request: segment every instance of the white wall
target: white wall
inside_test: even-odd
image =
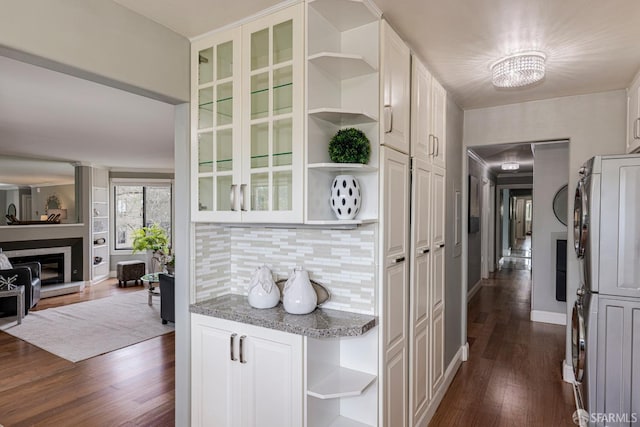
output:
[[[594,155],[624,153],[626,146],[626,92],[621,90],[559,98],[488,108],[465,111],[464,122],[464,148],[474,146],[518,142],[545,141],[565,139],[569,140],[569,192],[571,196],[577,183],[577,171],[584,162]],[[572,251],[573,237],[569,235],[568,245],[567,288],[567,311],[571,310],[574,303],[578,280],[578,263]],[[567,327],[566,356],[570,361],[570,326]],[[573,206],[572,199],[567,206]]]
[[[566,313],[566,302],[560,302],[555,299],[555,251],[549,248],[555,247],[556,233],[561,233],[566,239],[567,233],[567,226],[563,225],[556,217],[553,210],[553,202],[556,192],[563,186],[567,184],[570,174],[567,168],[569,160],[569,150],[568,143],[558,143],[554,144],[536,145],[534,155],[533,199],[532,250],[532,281],[531,310],[547,312]]]
[[[135,93],[171,103],[189,101],[189,66],[190,44],[187,39],[165,27],[127,9],[110,0],[36,0],[24,1],[0,0],[0,54]]]

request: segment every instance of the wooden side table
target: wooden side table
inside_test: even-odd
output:
[[[25,312],[24,304],[25,302],[24,295],[25,289],[24,285],[10,285],[8,289],[5,287],[0,288],[0,298],[11,297],[16,297],[17,304],[17,314],[16,312],[17,319],[17,323],[21,325]]]

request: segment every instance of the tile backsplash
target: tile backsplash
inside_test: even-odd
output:
[[[200,301],[227,293],[247,294],[247,286],[255,269],[263,264],[267,264],[278,280],[287,278],[292,268],[299,265],[309,271],[310,278],[322,284],[330,290],[331,298],[323,307],[371,314],[375,314],[376,255],[377,225],[373,224],[347,230],[293,229],[242,227],[231,227],[208,224],[196,224],[196,300]]]

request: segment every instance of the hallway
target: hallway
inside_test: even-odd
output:
[[[530,270],[503,269],[492,274],[490,279],[483,280],[480,289],[470,302],[468,317],[468,341],[470,348],[470,359],[462,365],[429,426],[476,426],[480,427],[501,426],[575,426],[571,418],[575,408],[572,386],[562,381],[562,363],[564,358],[565,326],[531,322],[529,318],[530,306],[531,274]]]

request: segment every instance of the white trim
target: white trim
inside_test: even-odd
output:
[[[303,2],[300,0],[285,0],[270,7],[251,15],[247,16],[239,20],[199,35],[189,38],[190,42],[193,43],[202,39],[218,33],[233,29],[258,19],[287,8],[287,7]]]
[[[534,322],[538,322],[547,323],[566,326],[567,322],[567,317],[566,313],[561,313],[545,311],[536,310],[532,310],[530,314],[530,320]]]
[[[467,304],[480,289],[482,285],[481,286],[482,279],[480,279],[470,288],[472,289],[468,291],[467,296]]]
[[[469,346],[468,342],[465,342],[465,343],[461,348],[462,351],[461,358],[462,361],[465,362],[469,359]]]
[[[471,149],[467,147],[467,152],[469,157],[470,157],[475,161],[477,162],[485,168],[490,170],[490,166],[486,163],[487,162],[483,159]]]
[[[164,184],[169,183],[173,185],[174,180],[169,178],[110,178],[110,180],[113,184],[112,187],[116,184],[130,183],[137,184],[149,184],[146,186],[152,186],[156,184]]]
[[[416,426],[422,426],[426,427],[435,413],[451,384],[455,376],[463,361],[464,346],[461,346],[456,353],[447,368],[444,375],[444,380],[432,398],[427,410],[421,419],[416,422]]]
[[[533,173],[527,172],[519,172],[517,173],[501,173],[497,174],[497,178],[510,178],[529,177],[533,177]]]
[[[571,384],[575,384],[575,377],[572,364],[565,359],[563,362],[563,381],[564,381]]]

